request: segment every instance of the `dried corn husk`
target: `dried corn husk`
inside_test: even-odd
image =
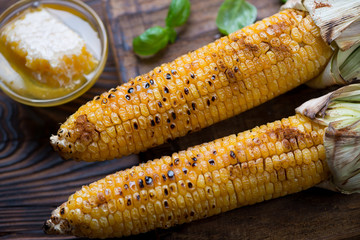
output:
[[[353,84],[339,89],[322,97],[308,101],[296,109],[296,111],[310,118],[314,121],[323,125],[327,126],[324,142],[328,164],[332,174],[331,182],[336,189],[344,193],[352,193],[356,192],[360,193],[360,84]]]
[[[308,83],[309,86],[316,88],[322,88],[336,84],[340,85],[344,85],[359,81],[360,81],[360,72],[359,68],[360,64],[360,58],[354,59],[353,57],[352,61],[346,61],[351,55],[360,56],[360,0],[288,0],[287,3],[282,6],[282,9],[291,8],[308,11],[315,23],[320,29],[322,39],[334,48],[335,52],[324,72],[316,78]]]

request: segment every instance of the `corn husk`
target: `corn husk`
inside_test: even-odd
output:
[[[309,86],[315,88],[322,88],[333,85],[345,85],[360,81],[360,58],[357,59],[357,64],[352,61],[346,61],[355,51],[360,55],[360,0],[288,0],[287,3],[282,6],[282,9],[293,8],[305,11],[308,11],[315,23],[320,29],[321,35],[324,41],[331,45],[334,50],[334,54],[326,68],[318,77],[308,83]]]
[[[296,112],[300,113],[310,118],[317,123],[327,126],[324,139],[324,143],[328,165],[332,174],[331,181],[322,185],[328,188],[335,189],[344,193],[360,193],[360,84],[353,84],[341,88],[333,92],[319,98],[308,101],[296,109]]]

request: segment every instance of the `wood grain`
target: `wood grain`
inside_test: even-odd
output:
[[[185,149],[190,146],[245,130],[261,124],[294,114],[294,108],[309,98],[319,96],[330,89],[319,91],[302,86],[256,108],[197,132],[137,155],[100,163],[87,163],[62,160],[51,148],[48,141],[51,133],[55,133],[59,125],[82,104],[104,91],[125,81],[129,78],[148,71],[161,63],[169,61],[180,55],[209,43],[220,36],[214,24],[217,10],[221,3],[221,0],[192,0],[192,13],[188,24],[180,30],[178,40],[152,58],[144,60],[136,57],[131,50],[132,38],[151,26],[162,25],[170,0],[88,0],[87,3],[94,8],[107,24],[112,45],[105,71],[95,85],[86,94],[70,103],[59,107],[47,108],[35,108],[16,103],[0,91],[0,239],[75,239],[71,237],[47,236],[41,230],[42,222],[49,217],[52,210],[80,187],[116,171],[144,161]],[[164,230],[159,230],[124,239],[350,239],[360,239],[360,207],[359,194],[348,196],[314,188],[300,193],[255,205],[238,209],[210,218]],[[279,8],[279,0],[252,0],[258,9],[258,19],[274,14]],[[0,13],[15,1],[0,0]]]

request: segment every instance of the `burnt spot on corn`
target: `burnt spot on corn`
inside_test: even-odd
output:
[[[150,176],[146,176],[145,179],[145,183],[148,185],[152,185],[153,181],[153,180]]]
[[[167,73],[165,77],[167,80],[171,80],[171,74],[169,73]]]
[[[165,175],[166,174],[162,174],[163,181],[165,182],[167,179]]]
[[[184,174],[187,174],[188,171],[187,168],[183,168],[182,170]]]
[[[176,120],[176,116],[175,112],[171,112],[171,117],[172,115],[173,120]]]
[[[129,95],[125,95],[125,99],[129,101],[131,98]]]
[[[144,184],[142,179],[139,179],[138,183],[140,188],[144,188]]]
[[[172,123],[170,126],[171,129],[174,129],[175,128],[175,124]]]
[[[108,99],[107,98],[103,98],[102,100],[102,104],[106,104],[108,101]]]
[[[168,189],[166,188],[165,187],[164,192],[165,196],[169,195],[168,194]]]
[[[63,215],[65,214],[65,209],[63,208],[60,209],[60,214]]]
[[[215,165],[215,163],[214,159],[211,159],[208,161],[210,165]]]
[[[184,90],[184,92],[187,96],[189,93],[189,89],[185,87]]]
[[[138,125],[135,121],[133,125],[135,130],[138,130]]]
[[[149,82],[151,85],[154,85],[154,80],[152,79],[150,79]]]
[[[150,87],[150,84],[146,82],[144,85],[144,88],[147,89]]]
[[[196,103],[193,102],[191,105],[193,110],[197,109],[196,108]]]
[[[193,186],[193,184],[189,181],[187,184],[189,189],[191,189]]]
[[[164,89],[164,93],[169,93],[169,91],[168,87],[165,86]]]
[[[194,73],[190,73],[190,77],[193,79],[195,79],[195,74]]]
[[[134,88],[130,87],[132,88],[129,88],[127,92],[130,94],[134,92]]]
[[[155,116],[155,122],[158,124],[160,124],[161,120],[158,116]]]
[[[108,95],[108,97],[109,99],[114,98],[115,98],[115,95],[111,93],[111,94]]]
[[[171,121],[168,117],[167,122],[168,123],[172,122]]]
[[[177,73],[177,71],[175,70],[171,70],[171,73],[174,75],[178,74]]]
[[[153,126],[155,126],[155,122],[152,118],[150,121],[150,125]]]
[[[234,160],[236,157],[236,156],[234,152],[232,151],[230,151],[230,158],[231,156]]]
[[[95,96],[94,99],[95,101],[100,100],[100,96]]]
[[[216,100],[216,96],[212,96],[211,100],[214,102]]]
[[[167,174],[167,175],[170,179],[174,178],[175,175],[173,171],[171,170],[169,170]]]

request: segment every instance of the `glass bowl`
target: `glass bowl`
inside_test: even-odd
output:
[[[108,53],[108,39],[104,25],[95,11],[84,3],[76,0],[69,0],[65,1],[61,0],[22,0],[7,8],[0,16],[0,30],[7,23],[17,16],[26,9],[36,7],[40,5],[49,6],[53,6],[60,9],[71,9],[71,12],[75,14],[90,24],[91,28],[97,32],[96,45],[100,47],[97,53],[98,64],[94,70],[90,74],[86,75],[86,80],[74,89],[68,90],[63,96],[62,93],[59,89],[51,88],[49,86],[49,92],[46,93],[50,97],[43,98],[28,96],[33,94],[28,94],[22,88],[22,91],[17,91],[9,86],[4,78],[7,75],[0,76],[0,87],[8,96],[17,101],[27,105],[41,107],[49,107],[63,104],[72,100],[84,94],[96,81],[104,69]],[[57,94],[52,95],[52,91],[58,91]],[[41,89],[47,91],[43,85]],[[82,36],[86,43],[88,39],[86,39]],[[67,23],[63,21],[67,25],[71,28]],[[86,37],[91,37],[90,35]]]

